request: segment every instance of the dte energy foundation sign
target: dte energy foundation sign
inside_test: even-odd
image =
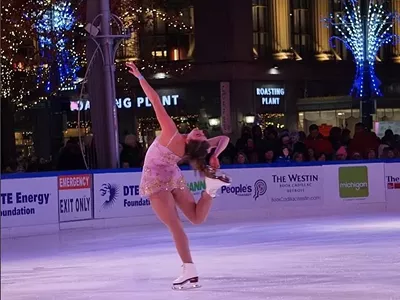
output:
[[[54,224],[58,223],[58,208],[57,177],[43,177],[41,178],[31,178],[17,179],[1,180],[1,228],[37,225]]]
[[[106,174],[94,174],[94,214],[95,218],[114,218],[140,216],[153,216],[153,212],[150,205],[150,201],[146,198],[142,197],[139,192],[139,185],[141,178],[141,173],[118,173]]]

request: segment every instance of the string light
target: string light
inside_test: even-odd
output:
[[[191,63],[183,61],[179,61],[172,63],[152,63],[141,60],[136,62],[137,66],[141,71],[144,76],[151,76],[155,74],[160,73],[165,74],[165,77],[176,76],[176,77],[181,76],[191,69]],[[116,74],[118,90],[126,93],[132,90],[132,76],[128,72],[125,63],[117,63]]]
[[[164,11],[158,8],[146,8],[139,6],[138,8],[132,0],[123,0],[118,10],[121,17],[121,19],[126,27],[131,27],[138,28],[142,26],[149,26],[155,20],[164,22],[170,28],[181,31],[189,31],[193,30],[193,25],[186,24],[184,20],[185,14],[181,11],[176,14],[172,14]]]
[[[61,91],[67,92],[75,89],[76,73],[79,67],[86,64],[85,45],[74,45],[74,37],[87,35],[82,29],[85,23],[83,19],[85,3],[79,0],[30,0],[22,2],[15,0],[1,1],[2,14],[1,45],[1,98],[9,98],[17,110],[25,110],[33,108],[47,101],[49,96]],[[191,32],[194,26],[189,24],[187,15],[182,12],[172,14],[161,9],[145,8],[135,4],[135,1],[122,1],[124,5],[119,5],[112,11],[117,15],[121,16],[125,27],[133,27],[137,33],[135,41],[130,40],[123,44],[129,47],[131,42],[139,45],[138,30],[147,30],[146,26],[155,25],[154,21],[164,22],[165,26],[175,31]],[[149,74],[161,72],[173,76],[181,75],[190,68],[190,63],[155,63],[150,61],[138,60],[137,62],[145,74]],[[118,62],[116,78],[127,89],[129,81],[124,62]],[[20,54],[21,48],[26,42],[30,42],[35,50],[33,54]],[[117,0],[110,3],[116,4]]]
[[[17,111],[33,108],[47,101],[50,94],[56,92],[59,87],[66,88],[61,85],[49,90],[50,77],[53,77],[54,68],[50,67],[53,61],[57,63],[57,73],[61,74],[61,83],[69,80],[68,68],[76,59],[77,55],[73,51],[73,41],[70,46],[66,44],[66,37],[74,34],[70,27],[63,25],[72,16],[63,12],[71,10],[71,4],[64,1],[55,2],[48,0],[34,0],[21,2],[14,0],[2,1],[1,71],[2,75],[1,82],[2,86],[1,96],[8,99],[14,104]],[[55,54],[50,47],[55,46],[63,51]],[[23,48],[32,50],[27,53],[20,53]],[[66,50],[71,51],[72,56],[66,56]],[[44,56],[43,46],[48,48]],[[71,88],[71,85],[66,87]]]
[[[197,127],[197,126],[199,122],[199,115],[185,115],[184,117],[180,116],[171,116],[172,119],[175,123],[179,130],[180,129],[185,129],[183,128],[190,130]],[[155,117],[146,117],[142,118],[138,118],[138,132],[142,134],[143,133],[147,131],[148,132],[153,132],[159,130],[161,130],[159,123]]]
[[[57,64],[57,76],[58,82],[57,86],[62,89],[73,90],[75,87],[73,83],[77,78],[76,74],[79,69],[78,64],[78,55],[75,53],[73,40],[67,36],[74,28],[76,24],[76,12],[72,7],[70,1],[60,1],[53,4],[45,11],[41,13],[36,22],[35,27],[38,34],[38,41],[41,58],[48,61],[55,60]],[[47,78],[45,85],[46,92],[51,92],[54,88],[52,85],[52,78]],[[42,76],[43,66],[43,61],[38,68],[38,82]]]
[[[80,127],[81,128],[91,128],[92,124],[91,121],[82,121],[81,120],[79,128]],[[67,121],[67,128],[71,129],[74,128],[78,128],[78,122],[76,121]]]
[[[339,40],[352,52],[356,63],[356,75],[350,94],[359,98],[365,96],[365,85],[371,86],[371,96],[383,96],[379,85],[381,84],[376,74],[375,69],[376,57],[379,50],[383,45],[391,42],[396,43],[397,37],[391,33],[394,22],[398,21],[398,16],[394,13],[386,13],[384,9],[383,3],[375,3],[375,1],[370,0],[369,5],[366,22],[366,30],[364,29],[363,18],[359,1],[355,0],[345,0],[345,9],[342,15],[335,15],[331,14],[330,18],[325,20],[328,26],[331,25],[336,29],[340,36],[333,36],[330,41],[333,48],[333,40]],[[368,43],[365,52],[365,41]]]
[[[21,48],[26,40],[30,39],[34,36],[31,23],[20,22],[24,12],[31,11],[41,7],[40,3],[32,1],[22,4],[16,5],[15,1],[1,1],[2,18],[1,23],[1,48],[0,52],[1,62],[1,95],[3,99],[8,99],[13,103],[19,104],[25,96],[29,95],[35,86],[30,82],[32,71],[31,67],[34,57],[30,56],[26,57],[20,53]],[[19,76],[24,79],[18,81],[15,75],[21,75],[25,73],[26,76]]]

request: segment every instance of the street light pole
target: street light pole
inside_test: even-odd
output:
[[[119,168],[119,145],[118,122],[117,110],[115,102],[115,89],[114,74],[115,70],[114,63],[114,58],[112,54],[112,49],[114,45],[113,37],[110,33],[110,24],[111,20],[110,15],[110,5],[109,0],[101,0],[100,3],[101,27],[101,37],[99,37],[101,44],[104,60],[103,64],[105,101],[104,106],[106,113],[104,122],[107,124],[106,131],[102,133],[108,137],[106,140],[108,144],[104,145],[108,151],[108,157],[103,157],[104,160],[99,162],[100,167],[107,168]]]
[[[121,20],[110,12],[110,5],[109,0],[87,0],[87,30],[90,35],[87,46],[88,76],[89,95],[91,102],[91,117],[93,129],[97,164],[97,168],[104,169],[115,168],[119,167],[119,145],[118,122],[115,87],[115,59],[117,48],[124,39],[128,39],[131,35],[130,31],[124,29]],[[115,22],[116,28],[119,28],[119,34],[113,34],[111,31],[111,22]]]

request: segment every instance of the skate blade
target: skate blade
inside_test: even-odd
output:
[[[225,174],[221,174],[223,175],[217,175],[209,178],[214,179],[215,179],[220,181],[228,185],[230,185],[232,183],[232,179],[228,176]]]
[[[231,184],[232,183],[232,179],[228,176],[225,174],[220,175],[222,176],[218,176],[218,179],[223,182],[227,184]]]
[[[187,290],[194,289],[202,287],[201,286],[198,281],[198,278],[194,278],[186,281],[181,284],[176,284],[172,286],[172,289],[175,290]]]
[[[202,286],[198,283],[185,283],[187,284],[179,285],[173,285],[172,288],[173,290],[178,291],[192,290],[195,289],[199,288]]]
[[[216,179],[221,181],[227,184],[231,184],[232,183],[232,179],[227,175],[223,173],[221,175],[217,175],[215,169],[209,166],[208,166],[206,171],[205,176],[211,179]]]

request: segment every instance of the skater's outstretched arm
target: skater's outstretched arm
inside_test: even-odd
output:
[[[230,140],[229,137],[225,136],[218,136],[207,140],[210,145],[210,149],[216,148],[215,149],[214,153],[211,157],[209,162],[211,167],[218,169],[220,168],[220,165],[218,157],[226,148],[228,145]]]
[[[146,95],[150,101],[153,107],[156,114],[157,119],[160,124],[162,130],[166,132],[167,135],[173,135],[177,131],[177,127],[163,106],[159,96],[156,91],[152,88],[146,80],[141,74],[134,63],[128,62],[126,64],[129,69],[129,73],[133,75],[138,79],[143,90]]]
[[[218,137],[211,138],[207,140],[210,145],[210,149],[211,149],[215,148],[214,155],[218,157],[226,148],[228,145],[230,140],[229,137],[225,136],[216,136]]]

